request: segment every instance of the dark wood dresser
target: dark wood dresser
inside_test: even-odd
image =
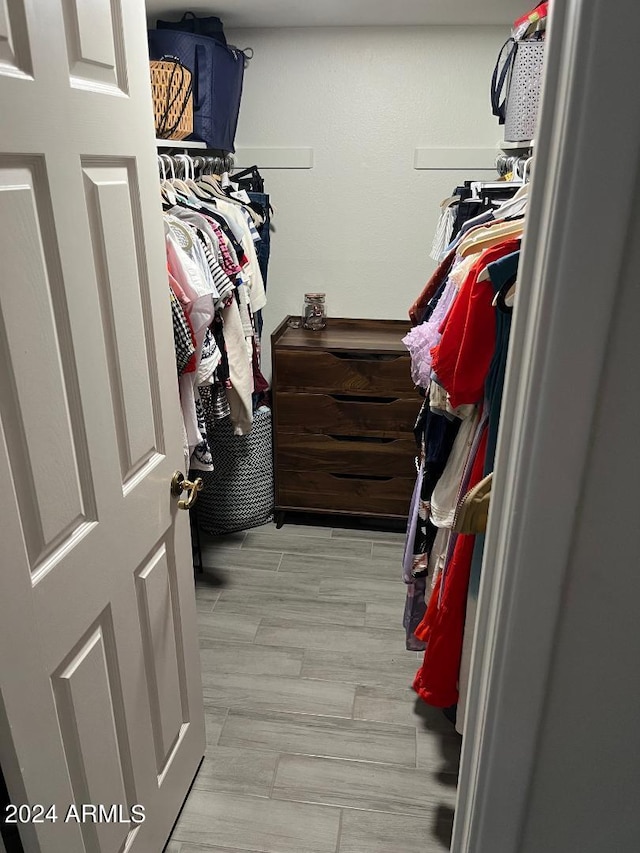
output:
[[[285,512],[294,511],[371,516],[392,519],[406,519],[416,475],[413,428],[421,403],[410,377],[410,356],[401,341],[410,325],[402,321],[329,318],[325,330],[315,331],[288,327],[288,316],[272,335],[276,520],[281,526]]]

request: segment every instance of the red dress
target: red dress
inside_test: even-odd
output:
[[[478,281],[479,274],[491,263],[518,250],[519,240],[510,239],[482,252],[470,269],[458,294],[442,326],[442,339],[431,351],[433,370],[439,382],[448,392],[452,407],[482,402],[484,395],[484,385],[495,347],[495,310],[492,305],[494,290],[491,281]]]

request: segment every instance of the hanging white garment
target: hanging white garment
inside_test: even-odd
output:
[[[251,362],[247,355],[246,345],[243,327],[237,302],[235,298],[221,310],[224,326],[224,336],[228,359],[231,388],[226,389],[235,435],[244,435],[250,432],[253,424],[252,399],[253,376]]]
[[[449,205],[442,207],[436,229],[429,257],[435,261],[439,261],[451,241],[456,214],[456,207]]]
[[[448,460],[442,475],[438,481],[431,497],[430,509],[431,521],[437,527],[452,527],[456,511],[458,495],[465,468],[473,442],[478,422],[478,409],[474,406],[460,406],[458,411],[463,410],[464,417],[455,440]]]

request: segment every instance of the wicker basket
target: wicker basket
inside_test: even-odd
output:
[[[193,133],[193,113],[192,76],[190,71],[176,59],[172,57],[165,57],[161,60],[151,61],[150,66],[156,133],[158,138],[181,140]]]

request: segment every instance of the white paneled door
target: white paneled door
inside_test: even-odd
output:
[[[188,521],[169,492],[172,472],[182,467],[182,439],[154,143],[143,0],[0,0],[0,630],[0,760],[13,803],[31,807],[18,814],[25,851],[45,853],[160,853],[204,751],[204,731]]]

